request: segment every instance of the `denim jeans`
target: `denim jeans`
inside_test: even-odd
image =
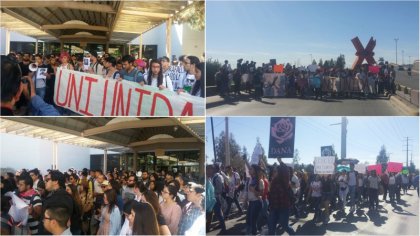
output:
[[[294,235],[296,234],[294,230],[289,226],[289,208],[271,208],[270,211],[268,224],[269,228],[268,234],[271,235],[275,235],[276,231],[277,222],[279,222],[283,229],[290,235]]]
[[[222,230],[224,230],[226,229],[225,222],[221,207],[221,203],[220,201],[221,195],[220,197],[216,197],[216,202],[213,209],[214,211],[214,213],[217,218],[218,219]]]
[[[257,231],[257,218],[262,207],[262,203],[261,200],[256,200],[254,201],[249,201],[249,202],[246,219],[247,230],[247,234],[249,234],[256,235]]]
[[[40,96],[43,100],[44,99],[46,92],[46,87],[41,87],[43,88],[36,88],[36,95]]]
[[[262,208],[258,216],[257,221],[257,228],[260,229],[261,229],[263,225],[265,225],[268,220],[268,200],[263,200],[262,203]]]
[[[350,202],[350,206],[353,207],[355,203],[356,187],[357,186],[350,186],[349,184],[348,188],[349,186]]]
[[[233,203],[235,203],[237,207],[239,212],[243,212],[242,211],[240,204],[239,204],[237,196],[235,194],[234,198],[232,198],[228,196],[226,198],[227,203],[227,207],[224,216],[225,214],[225,217],[229,216],[232,204]]]

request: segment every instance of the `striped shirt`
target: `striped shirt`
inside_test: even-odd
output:
[[[23,200],[26,204],[30,205],[34,208],[38,206],[42,206],[42,201],[39,195],[34,189],[31,189],[27,191],[26,192],[17,194],[17,196]],[[37,234],[38,234],[38,227],[40,222],[39,220],[35,220],[32,215],[29,215],[27,225],[32,235]]]

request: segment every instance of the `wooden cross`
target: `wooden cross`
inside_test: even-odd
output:
[[[357,66],[362,64],[362,63],[366,58],[367,63],[370,65],[376,64],[376,62],[374,58],[373,59],[374,54],[373,49],[375,48],[376,44],[376,40],[375,40],[371,37],[365,49],[357,36],[351,40],[353,44],[356,49],[356,58],[353,64],[352,69],[353,69]]]

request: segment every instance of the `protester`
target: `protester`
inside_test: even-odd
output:
[[[135,60],[132,56],[128,55],[126,55],[121,58],[123,69],[119,71],[122,79],[125,80],[140,83],[144,83],[144,78],[142,73],[134,66],[134,62]]]
[[[141,202],[134,202],[129,219],[132,226],[132,235],[160,235],[158,224],[156,218],[156,214],[153,208],[149,203]]]
[[[378,210],[379,204],[378,195],[378,191],[380,182],[380,178],[376,175],[376,171],[372,171],[371,174],[372,175],[368,177],[369,187],[369,210],[373,210],[374,208],[377,210]]]
[[[103,75],[103,66],[99,63],[98,58],[98,53],[96,51],[92,51],[91,53],[90,51],[90,65],[88,69],[88,73],[99,75]]]
[[[105,66],[107,73],[106,71],[105,79],[113,79],[122,80],[120,72],[115,68],[116,66],[116,59],[113,57],[109,57],[105,59],[104,60],[104,68]]]
[[[49,206],[45,211],[43,219],[44,219],[44,223],[43,224],[45,229],[49,232],[54,235],[72,235],[70,229],[67,225],[71,215],[67,209],[62,207],[55,206]]]
[[[204,226],[204,222],[200,216],[204,216],[204,210],[203,206],[204,204],[203,200],[205,199],[205,190],[203,186],[193,183],[195,184],[191,184],[190,189],[187,194],[187,198],[189,202],[186,206],[182,209],[183,213],[181,220],[178,227],[178,235],[188,234],[187,232],[192,229],[193,225],[197,222],[200,222],[202,226]],[[195,232],[191,232],[190,235],[205,235],[204,227],[199,227],[200,230]],[[197,230],[197,227],[193,228]]]
[[[167,89],[171,91],[173,91],[173,85],[171,80],[168,76],[164,76],[163,74],[161,62],[158,60],[152,60],[150,63],[149,72],[146,81],[147,85],[154,87],[158,87],[160,90]]]
[[[179,199],[177,195],[177,188],[171,185],[166,185],[163,189],[162,193],[163,195],[164,202],[160,204],[160,210],[162,214],[164,217],[165,221],[169,228],[171,234],[173,235],[177,234],[178,230],[178,226],[182,213],[181,208],[179,205]]]
[[[101,210],[100,223],[98,231],[98,235],[118,235],[120,231],[121,227],[121,214],[116,203],[116,194],[115,190],[111,189],[105,191],[104,196],[104,205],[105,205]]]

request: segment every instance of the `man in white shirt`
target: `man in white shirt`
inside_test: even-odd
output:
[[[355,198],[357,182],[357,178],[358,172],[354,171],[354,163],[351,163],[350,166],[350,171],[348,174],[348,183],[350,198],[350,203],[351,209],[350,207],[350,212],[353,212],[355,208]]]

